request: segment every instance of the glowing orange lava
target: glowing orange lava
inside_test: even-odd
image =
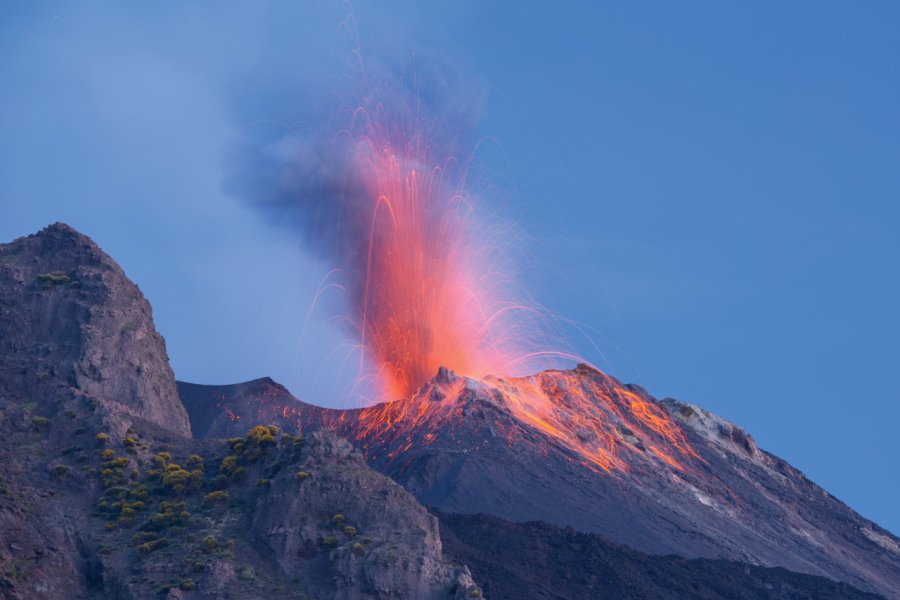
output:
[[[359,335],[360,355],[375,364],[362,365],[361,372],[378,378],[385,399],[409,397],[443,365],[479,378],[491,373],[507,373],[518,364],[524,369],[541,353],[525,352],[525,339],[540,337],[536,323],[542,318],[538,310],[512,298],[508,268],[503,264],[508,250],[501,236],[478,219],[477,205],[466,193],[466,170],[450,152],[440,153],[430,135],[439,125],[407,110],[386,111],[385,105],[369,101],[355,111],[352,125],[342,132],[353,149],[348,178],[356,183],[342,197],[345,218],[364,220],[364,224],[346,230],[363,234],[356,251],[345,257],[344,271],[354,312],[349,318]]]
[[[503,439],[512,449],[521,449],[528,440],[537,443],[544,454],[554,447],[569,459],[606,474],[626,472],[637,464],[661,464],[683,471],[690,460],[701,460],[688,443],[681,428],[655,401],[588,366],[582,365],[571,371],[546,371],[533,376],[505,379],[490,377],[479,380],[458,376],[444,369],[410,398],[381,404],[354,411],[337,411],[326,425],[344,435],[354,438],[371,460],[393,460],[411,450],[425,447],[438,441],[466,446],[479,445],[479,435]]]
[[[695,456],[678,426],[658,405],[594,370],[548,371],[529,377],[508,378],[556,366],[546,359],[574,358],[551,332],[547,313],[522,300],[505,260],[508,248],[500,229],[489,227],[476,202],[467,192],[467,170],[441,142],[444,132],[455,125],[429,116],[414,99],[397,92],[367,94],[335,138],[344,185],[329,201],[338,202],[336,233],[344,237],[336,246],[342,286],[350,299],[351,314],[346,317],[358,339],[361,378],[376,379],[382,397],[369,398],[369,407],[353,412],[352,436],[374,452],[388,442],[392,456],[408,451],[414,444],[427,444],[462,425],[475,397],[487,402],[508,418],[503,434],[512,444],[518,436],[536,434],[592,468],[607,473],[626,471],[631,460],[651,460],[681,469],[683,459]],[[434,382],[431,378],[443,365],[472,379],[451,377],[444,370]],[[348,426],[348,412],[334,426]]]

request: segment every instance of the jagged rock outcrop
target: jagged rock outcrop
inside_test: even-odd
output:
[[[437,518],[429,513],[403,488],[369,469],[360,453],[345,440],[318,431],[308,441],[309,449],[300,465],[301,477],[294,475],[270,482],[271,489],[258,500],[252,523],[272,551],[285,573],[300,580],[319,595],[339,599],[373,598],[419,598],[423,599],[468,598],[476,587],[467,570],[449,564],[443,557]],[[321,573],[332,573],[330,580],[322,581]],[[333,549],[326,553],[319,552],[323,544]]]
[[[140,418],[181,435],[190,436],[190,425],[184,409],[179,400],[164,341],[154,327],[150,305],[136,285],[129,280],[119,266],[87,237],[62,223],[56,223],[37,233],[0,246],[0,354],[3,358],[2,375],[4,386],[16,388],[25,395],[46,392],[55,384],[66,385],[99,402],[110,411],[110,422],[118,421],[120,412]]]

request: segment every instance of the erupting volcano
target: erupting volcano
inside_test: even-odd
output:
[[[856,515],[785,462],[761,450],[741,428],[698,407],[670,399],[657,400],[637,385],[625,384],[598,370],[570,349],[559,320],[531,298],[518,274],[515,230],[486,206],[489,195],[478,192],[479,166],[470,156],[471,113],[442,96],[453,92],[441,77],[396,78],[365,73],[343,95],[321,129],[283,137],[266,147],[252,173],[268,180],[257,202],[274,209],[282,222],[300,229],[306,248],[330,270],[313,304],[329,302],[351,342],[355,381],[341,408],[323,408],[300,401],[270,379],[229,386],[181,385],[179,392],[191,418],[192,429],[207,438],[243,435],[253,423],[274,424],[305,436],[322,428],[350,440],[374,469],[388,475],[427,506],[448,513],[488,514],[519,522],[536,520],[600,534],[647,553],[750,561],[891,590],[898,573],[893,555],[896,542],[886,531]]]
[[[440,77],[433,81],[417,76],[407,85],[402,79],[365,74],[330,121],[330,128],[304,137],[280,140],[274,151],[280,156],[278,194],[267,201],[301,229],[307,246],[332,269],[327,286],[342,290],[346,311],[341,317],[358,358],[357,389],[363,390],[362,429],[354,434],[360,438],[409,437],[416,431],[452,428],[462,408],[466,385],[493,391],[520,425],[505,433],[512,440],[522,427],[538,431],[555,440],[578,460],[606,474],[628,470],[627,456],[637,447],[678,470],[695,455],[672,419],[663,411],[621,386],[592,387],[561,375],[530,375],[583,360],[570,351],[552,315],[530,299],[514,273],[515,231],[483,207],[483,198],[469,191],[470,160],[462,160],[468,116],[448,109],[442,95],[451,93]],[[444,367],[462,376],[455,383],[436,386],[431,377]]]
[[[328,141],[320,169],[332,179],[324,195],[319,187],[314,203],[307,196],[294,199],[301,218],[309,219],[313,210],[316,230],[312,240],[334,265],[334,276],[348,299],[349,311],[345,318],[360,355],[360,377],[375,379],[382,399],[408,398],[443,365],[474,377],[532,370],[546,366],[540,358],[566,354],[558,349],[538,349],[535,342],[548,340],[545,313],[523,298],[509,265],[509,229],[488,223],[486,212],[466,189],[468,164],[457,160],[455,137],[444,133],[452,127],[404,89],[389,84],[374,87],[376,93],[364,95],[347,117],[347,123]]]

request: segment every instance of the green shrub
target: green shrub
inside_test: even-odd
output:
[[[276,444],[276,435],[278,435],[278,428],[273,426],[268,427],[262,426],[255,426],[247,435],[247,440],[261,446],[273,445]]]
[[[310,478],[310,473],[304,470],[301,470],[296,473],[297,480],[303,481]]]
[[[161,501],[158,512],[150,516],[151,517],[140,526],[141,531],[158,531],[169,528],[183,526],[191,516],[186,510],[186,506],[185,502],[166,501]]]
[[[49,419],[42,416],[33,416],[31,421],[35,428],[35,429],[40,430],[45,429],[49,423]]]
[[[271,482],[269,479],[265,478],[258,478],[257,482],[257,486],[262,487],[266,487],[270,486]]]
[[[364,554],[365,553],[365,549],[362,543],[354,543],[352,546],[352,552],[357,555],[360,556]]]
[[[132,447],[136,446],[137,442],[136,438],[130,437],[125,437],[122,441],[125,446],[128,447]]]
[[[218,542],[215,537],[211,535],[207,535],[204,540],[202,544],[203,550],[208,553],[214,552],[219,546]]]
[[[169,542],[164,538],[160,538],[143,543],[137,549],[143,554],[148,554],[154,551],[164,547],[168,546]]]
[[[242,580],[249,581],[255,579],[255,571],[251,565],[242,565],[237,571],[238,578]]]
[[[220,465],[220,472],[224,474],[232,474],[238,466],[238,457],[234,455],[229,455],[224,457]]]
[[[104,449],[101,454],[101,459],[105,461],[110,461],[116,457],[114,456],[116,456],[114,451],[110,449]]]
[[[105,444],[109,439],[109,435],[103,432],[99,432],[95,437],[96,441],[100,442]]]
[[[344,515],[339,513],[335,514],[332,518],[332,523],[336,526],[340,527],[345,521],[346,520]]]
[[[197,584],[191,579],[187,578],[180,581],[178,586],[180,590],[185,591],[192,591],[197,588]]]
[[[46,289],[59,285],[69,284],[71,280],[69,276],[62,272],[58,271],[38,274],[37,279],[45,284]]]
[[[128,491],[130,496],[136,498],[145,498],[149,495],[145,485],[141,484],[134,483]]]
[[[131,542],[135,544],[141,544],[158,539],[159,535],[155,532],[149,531],[137,531],[131,538]]]
[[[164,487],[176,493],[182,493],[190,487],[193,481],[190,472],[179,468],[178,469],[176,464],[176,469],[168,470],[162,478],[162,483]]]
[[[61,476],[69,472],[70,470],[68,466],[63,464],[56,464],[53,468],[54,475]]]
[[[226,491],[218,490],[209,493],[204,497],[203,502],[206,505],[220,505],[226,503],[229,499],[229,495]]]
[[[357,529],[353,526],[352,525],[348,525],[343,528],[343,530],[344,534],[349,538],[353,538],[357,533]]]
[[[324,546],[330,548],[337,546],[338,542],[338,537],[331,535],[324,538],[323,543]]]

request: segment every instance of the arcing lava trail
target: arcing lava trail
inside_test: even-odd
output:
[[[359,103],[330,147],[329,156],[341,156],[339,183],[334,195],[321,201],[333,203],[337,215],[329,239],[338,239],[331,257],[351,306],[345,321],[351,324],[361,357],[360,376],[377,378],[383,399],[408,398],[443,365],[480,378],[490,373],[506,373],[543,356],[560,352],[535,348],[550,337],[541,329],[542,311],[522,300],[504,259],[509,246],[503,228],[489,226],[476,200],[466,190],[467,166],[458,162],[445,124],[418,103],[418,97],[389,83],[374,87],[376,94],[360,94]]]

